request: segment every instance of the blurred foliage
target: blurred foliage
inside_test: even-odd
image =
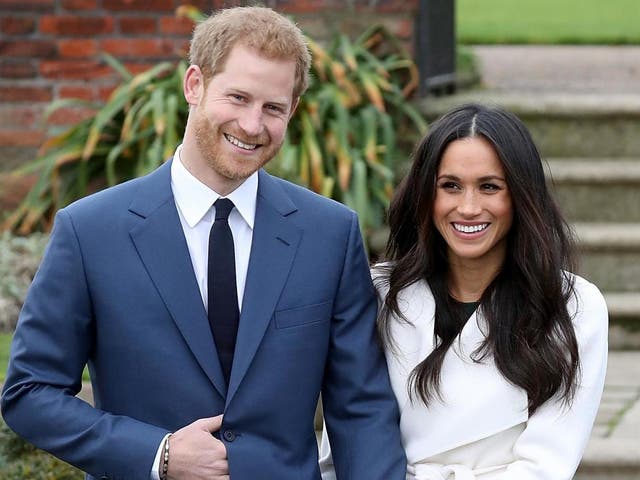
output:
[[[340,33],[325,47],[308,38],[313,57],[312,81],[289,125],[288,133],[280,153],[267,167],[269,171],[348,205],[358,212],[364,233],[381,225],[396,180],[395,167],[405,159],[416,137],[426,129],[426,123],[407,100],[419,84],[416,67],[397,39],[382,26],[375,25],[354,40]],[[21,169],[22,174],[38,173],[38,180],[21,204],[3,221],[2,228],[22,234],[50,229],[55,211],[91,192],[151,172],[171,156],[180,140],[186,122],[188,110],[182,94],[182,79],[188,65],[185,61],[161,63],[138,75],[133,75],[113,57],[103,57],[123,79],[103,106],[76,99],[55,100],[48,109],[49,114],[62,107],[96,108],[96,114],[48,140],[35,160]],[[197,20],[203,16],[194,7],[180,7],[177,14]]]
[[[92,192],[147,173],[154,169],[173,153],[186,123],[187,105],[182,100],[182,79],[186,66],[184,61],[177,63],[163,62],[140,74],[134,76],[112,57],[104,54],[103,58],[122,76],[122,84],[114,90],[106,104],[100,105],[77,99],[63,99],[52,102],[45,113],[49,115],[59,109],[69,107],[96,108],[95,116],[83,120],[45,142],[38,157],[18,171],[23,174],[38,173],[38,179],[21,204],[3,222],[3,228],[25,234],[39,229],[48,230],[51,226],[55,211]]]
[[[23,237],[12,235],[8,232],[1,232],[0,237],[0,288],[0,332],[12,331],[17,321],[19,311],[24,301],[26,293],[38,266],[48,238],[46,234],[36,233],[27,237]]]
[[[0,418],[0,479],[5,480],[80,480],[84,479],[84,474],[75,468],[26,442],[9,429],[7,425]]]
[[[407,158],[409,149],[418,135],[426,129],[426,122],[407,100],[418,85],[418,74],[414,64],[384,27],[374,25],[353,42],[345,35],[337,35],[326,49],[309,38],[309,43],[313,56],[312,81],[291,122],[283,148],[268,169],[277,175],[308,187],[317,192],[346,204],[358,212],[364,233],[382,226],[387,207],[395,186],[397,167]]]

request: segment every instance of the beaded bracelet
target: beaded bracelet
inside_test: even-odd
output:
[[[169,455],[169,440],[172,434],[169,434],[166,439],[163,449],[162,458],[162,464],[160,470],[160,480],[167,480],[168,475]]]

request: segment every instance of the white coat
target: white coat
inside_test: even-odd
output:
[[[527,411],[527,396],[524,390],[510,383],[500,374],[491,357],[477,364],[469,356],[483,342],[486,325],[480,311],[476,311],[469,319],[444,360],[441,373],[441,387],[442,401],[435,400],[427,407],[418,399],[410,400],[407,385],[409,374],[434,348],[434,324],[435,302],[427,283],[420,281],[404,289],[398,296],[399,307],[411,324],[396,319],[392,320],[391,334],[395,342],[395,349],[387,349],[386,356],[392,386],[400,407],[402,440],[407,456],[407,480],[570,480],[578,466],[589,438],[602,393],[606,369],[608,316],[605,301],[596,286],[575,275],[575,296],[568,305],[578,341],[581,371],[575,396],[570,406],[554,398],[546,402],[530,418]],[[331,456],[327,438],[324,434],[321,449],[321,468],[324,480],[332,480]],[[386,286],[381,286],[379,294],[386,295]]]

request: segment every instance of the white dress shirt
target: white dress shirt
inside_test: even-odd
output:
[[[178,146],[171,168],[171,186],[185,237],[187,242],[193,268],[205,308],[208,309],[208,291],[207,287],[208,269],[208,250],[209,234],[215,218],[214,202],[221,196],[200,181],[187,170],[180,159],[181,146]],[[252,240],[257,198],[258,176],[257,172],[248,178],[235,190],[226,197],[234,203],[235,207],[230,213],[228,221],[233,236],[234,244],[238,304],[241,311]]]
[[[191,174],[183,164],[180,157],[182,146],[177,147],[171,167],[171,187],[188,248],[194,272],[204,306],[208,312],[208,250],[209,234],[215,218],[215,208],[213,204],[221,195],[211,189]],[[228,219],[234,242],[236,278],[239,311],[241,312],[250,255],[257,200],[258,173],[256,172],[249,177],[235,190],[226,196],[235,206]],[[159,480],[160,457],[166,436],[158,448],[151,473],[151,480]]]

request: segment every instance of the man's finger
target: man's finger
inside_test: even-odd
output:
[[[215,432],[219,430],[222,424],[223,415],[218,415],[218,416],[200,419],[200,423],[202,424],[203,429],[209,432]]]

